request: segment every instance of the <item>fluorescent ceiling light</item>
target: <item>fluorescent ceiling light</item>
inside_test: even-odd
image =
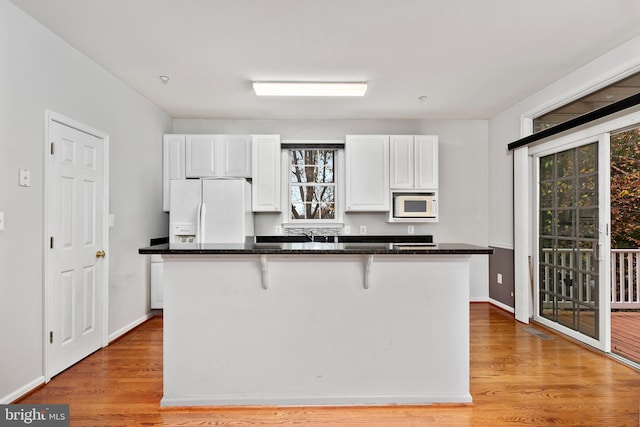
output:
[[[367,86],[366,82],[253,82],[253,87],[256,95],[261,96],[362,96],[366,93]]]

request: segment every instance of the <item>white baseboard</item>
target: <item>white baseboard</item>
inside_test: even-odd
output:
[[[507,305],[496,300],[489,298],[489,302],[494,305],[502,309],[511,313],[513,313],[515,312],[514,308]]]
[[[472,403],[472,397],[470,393],[459,392],[461,393],[419,394],[375,395],[356,394],[342,395],[276,395],[272,396],[250,395],[237,395],[184,397],[178,396],[164,396],[160,403],[160,407],[178,407],[201,406],[219,407],[236,406],[241,407],[246,406],[250,407],[261,406],[338,406],[347,407],[351,406],[404,405],[414,405],[457,404],[463,405]]]
[[[19,398],[25,395],[37,387],[45,383],[45,379],[44,376],[41,376],[20,388],[9,394],[1,398],[0,399],[0,404],[10,404]]]
[[[146,315],[140,318],[109,335],[108,339],[110,343],[121,336],[148,320],[155,315],[151,312]]]
[[[489,298],[484,296],[480,297],[475,297],[471,296],[470,298],[470,302],[476,303],[479,302],[491,302]]]

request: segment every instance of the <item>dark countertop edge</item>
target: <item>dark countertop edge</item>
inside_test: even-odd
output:
[[[409,249],[391,248],[385,244],[359,243],[349,247],[327,248],[320,247],[312,248],[289,248],[281,246],[276,248],[272,242],[271,244],[207,245],[210,247],[200,248],[170,248],[168,244],[156,245],[139,249],[139,254],[184,255],[342,255],[350,254],[373,255],[472,255],[493,254],[494,250],[491,248],[466,244],[449,243],[417,249]]]

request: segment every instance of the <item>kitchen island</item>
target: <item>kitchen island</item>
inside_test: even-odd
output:
[[[166,244],[140,249],[141,254],[161,254],[164,260],[164,394],[161,406],[296,405],[347,405],[469,403],[472,399],[469,391],[469,262],[471,256],[492,253],[491,249],[463,244],[361,243],[270,243],[236,244]]]

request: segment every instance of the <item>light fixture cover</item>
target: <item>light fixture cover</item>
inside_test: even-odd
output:
[[[367,86],[367,82],[253,82],[253,87],[256,95],[261,96],[362,96],[366,93]]]

